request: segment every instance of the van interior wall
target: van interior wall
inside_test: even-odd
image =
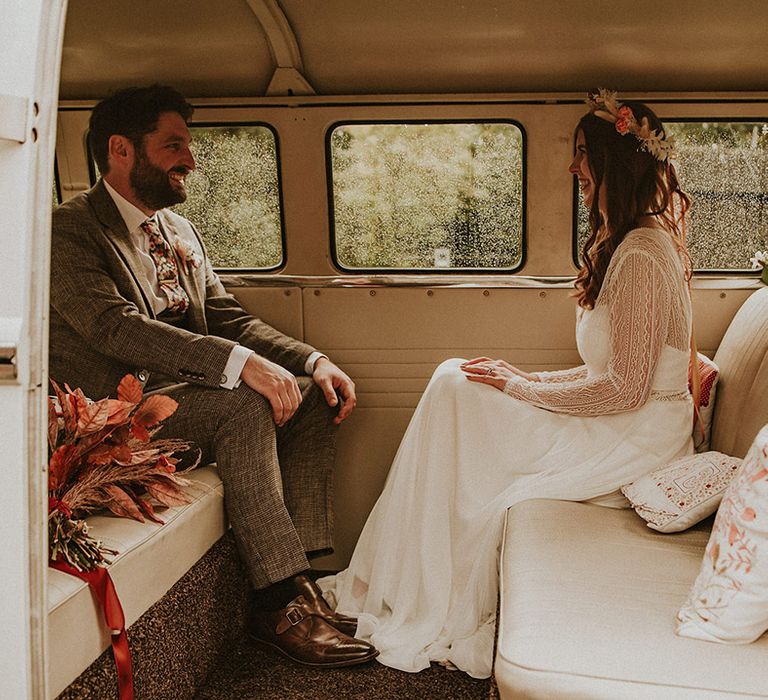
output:
[[[381,490],[403,433],[435,366],[449,357],[474,357],[482,355],[502,357],[525,370],[550,370],[574,366],[580,362],[574,339],[575,312],[569,288],[563,286],[544,288],[475,287],[471,288],[416,287],[326,288],[230,288],[244,306],[265,320],[327,352],[354,377],[358,394],[358,407],[340,429],[335,479],[336,553],[314,563],[318,568],[333,569],[345,567],[367,516]],[[703,284],[693,289],[697,339],[701,351],[712,357],[730,320],[753,288],[724,289]]]

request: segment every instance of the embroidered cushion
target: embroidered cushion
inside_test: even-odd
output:
[[[743,461],[718,452],[706,452],[685,457],[653,471],[621,489],[637,513],[645,520],[650,528],[666,533],[677,532],[688,528],[715,512],[732,478]]]
[[[698,575],[687,600],[678,613],[677,635],[711,641],[734,643],[746,643],[754,641],[768,629],[768,426],[764,426],[758,435],[723,497]]]
[[[719,369],[715,363],[705,355],[698,353],[700,384],[700,395],[699,420],[694,427],[693,434],[695,452],[706,452],[709,448],[711,427]],[[689,378],[689,391],[692,387],[692,383]]]

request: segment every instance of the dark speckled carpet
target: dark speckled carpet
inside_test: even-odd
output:
[[[244,628],[249,597],[245,578],[232,535],[228,533],[178,582],[129,629],[128,637],[133,657],[134,682],[137,700],[353,700],[401,700],[482,700],[496,697],[489,680],[475,680],[465,674],[436,666],[416,674],[409,674],[386,667],[374,661],[365,665],[340,669],[316,669],[299,665],[274,652],[261,649],[246,636]],[[112,652],[109,648],[59,696],[58,700],[117,700],[117,683]]]
[[[319,670],[298,665],[278,655],[261,649],[246,639],[219,658],[219,662],[197,695],[196,700],[296,700],[300,699],[323,700],[394,700],[407,699],[484,700],[489,697],[490,681],[473,679],[461,672],[450,671],[436,666],[417,674],[404,673],[384,666],[374,661],[365,665],[340,669]]]

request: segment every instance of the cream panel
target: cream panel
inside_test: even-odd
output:
[[[250,313],[288,335],[299,340],[304,340],[302,316],[302,300],[300,290],[296,288],[252,287],[229,287],[227,291],[234,295],[240,304]]]

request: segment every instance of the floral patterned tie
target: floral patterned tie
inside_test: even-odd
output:
[[[156,265],[159,287],[168,299],[168,310],[184,313],[189,305],[189,297],[180,284],[177,264],[167,241],[162,235],[156,222],[150,218],[140,225],[147,235],[149,244],[149,253]]]

